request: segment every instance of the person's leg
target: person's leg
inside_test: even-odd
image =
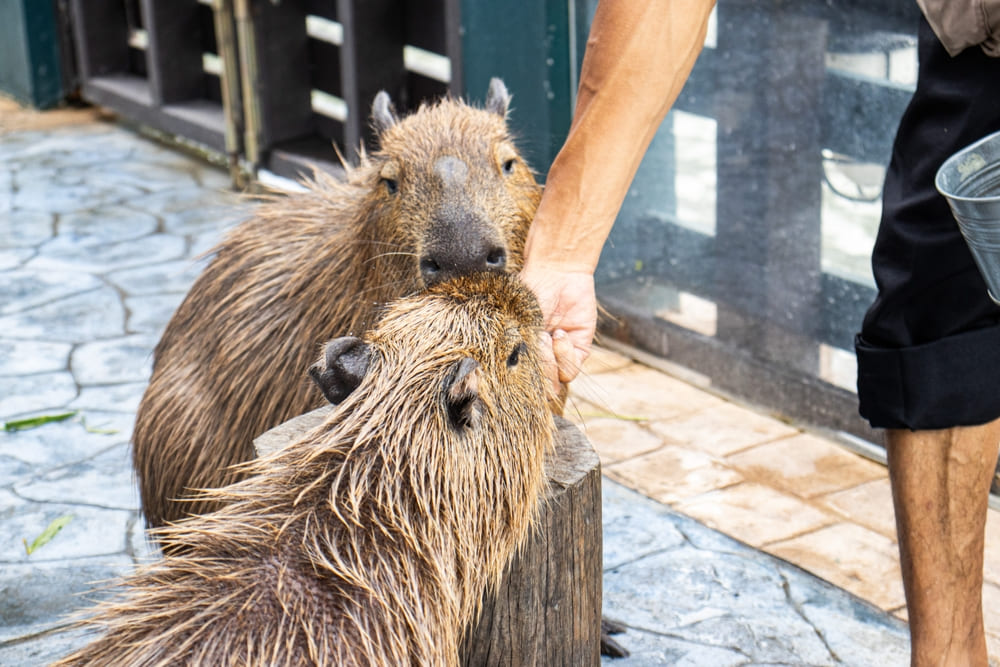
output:
[[[1000,434],[999,419],[984,425],[925,431],[887,430],[887,450],[904,586],[911,633],[911,666],[916,667],[927,665],[987,666],[988,658],[983,627],[982,606],[984,532],[990,486],[996,464]]]
[[[1000,58],[987,57],[980,49],[970,48],[953,58],[944,50],[926,21],[921,22],[918,35],[919,72],[916,90],[900,122],[884,184],[882,218],[873,254],[873,273],[878,290],[857,338],[859,409],[874,428],[888,429],[887,445],[911,634],[913,665],[986,665],[981,603],[983,527],[1000,434],[1000,367],[1000,309],[988,298],[985,285],[945,201],[933,186],[937,169],[952,153],[1000,128],[1000,115],[993,92],[1000,72]]]

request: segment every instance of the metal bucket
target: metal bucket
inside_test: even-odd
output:
[[[958,223],[961,232],[988,287],[990,298],[999,305],[1000,285],[1000,131],[986,137],[952,155],[938,170],[935,181],[936,188],[946,199]]]

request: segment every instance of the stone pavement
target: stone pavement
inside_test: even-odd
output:
[[[229,190],[224,172],[110,123],[93,120],[56,127],[4,129],[3,114],[15,112],[0,99],[0,421],[77,410],[73,419],[12,433],[0,432],[0,665],[43,665],[83,640],[79,633],[60,631],[66,615],[81,606],[95,582],[121,575],[150,553],[143,536],[127,449],[134,413],[150,371],[151,352],[159,333],[202,264],[194,260],[245,214],[245,205]],[[573,409],[607,465],[604,493],[605,613],[630,627],[620,639],[634,654],[614,665],[904,665],[908,663],[906,625],[890,613],[897,598],[864,600],[791,564],[807,562],[793,542],[825,528],[854,525],[844,517],[789,525],[782,511],[802,508],[772,498],[755,512],[753,491],[795,481],[826,497],[837,484],[808,487],[805,470],[818,458],[847,456],[877,481],[878,467],[800,430],[714,395],[689,377],[684,381],[606,351],[596,354],[574,392]],[[754,451],[765,446],[784,446],[786,467],[773,472]],[[25,548],[59,517],[72,517],[60,532],[29,555]],[[730,538],[685,514],[730,532]],[[827,578],[835,568],[811,568]]]

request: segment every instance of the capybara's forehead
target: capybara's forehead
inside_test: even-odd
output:
[[[443,282],[428,289],[429,294],[440,295],[463,307],[475,307],[495,309],[500,314],[523,325],[533,327],[542,325],[541,312],[534,294],[520,279],[516,274],[506,273],[484,272],[462,276]]]
[[[461,154],[492,150],[494,144],[510,139],[504,118],[495,113],[463,104],[450,99],[445,99],[431,105],[422,106],[419,111],[401,119],[399,123],[388,128],[380,137],[381,150],[376,155],[406,158],[411,161],[420,155],[433,156],[445,149],[451,152]]]
[[[385,340],[406,339],[411,345],[436,347],[442,344],[473,344],[485,342],[482,337],[507,337],[512,329],[536,329],[542,325],[542,317],[535,296],[516,275],[501,273],[483,273],[455,278],[390,304],[384,313],[374,335]]]

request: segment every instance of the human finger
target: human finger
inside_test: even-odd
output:
[[[572,341],[566,332],[560,328],[551,333],[553,359],[558,372],[558,380],[564,383],[570,383],[579,373],[582,360]]]

